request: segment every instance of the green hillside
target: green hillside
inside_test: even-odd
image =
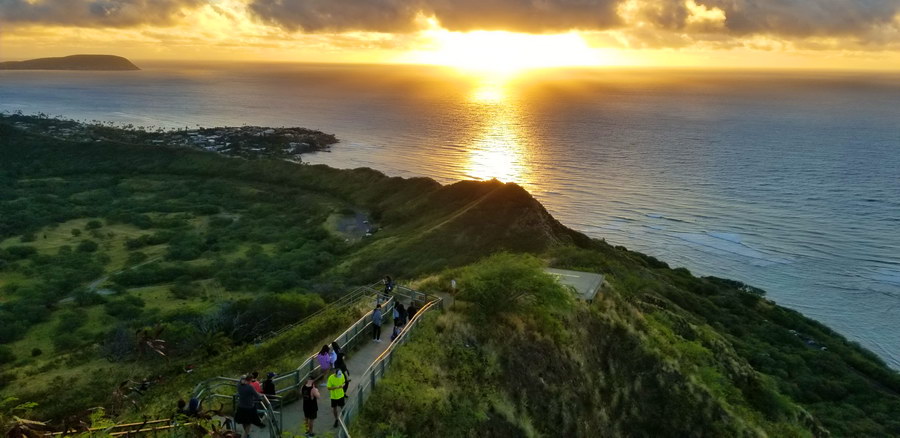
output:
[[[370,169],[342,170],[267,160],[241,160],[187,149],[103,141],[71,142],[16,128],[6,119],[0,122],[0,310],[0,421],[25,413],[12,407],[34,401],[26,415],[56,423],[100,405],[117,420],[163,415],[200,380],[217,375],[286,368],[343,329],[357,315],[328,313],[255,347],[255,338],[308,316],[354,285],[369,283],[387,273],[414,283],[423,291],[455,294],[453,308],[429,315],[405,345],[353,428],[356,436],[900,436],[900,376],[872,354],[820,324],[766,300],[764,292],[729,280],[697,277],[644,255],[612,246],[564,227],[521,187],[497,182],[464,182],[444,186],[425,178],[391,178]],[[603,273],[609,281],[593,303],[578,302],[541,270],[547,266]],[[149,389],[122,400],[121,382],[153,381]],[[374,235],[344,225],[364,217]],[[457,279],[459,291],[448,291],[450,279]]]

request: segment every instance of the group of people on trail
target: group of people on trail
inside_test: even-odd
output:
[[[258,427],[265,427],[260,417],[259,413],[260,403],[264,398],[271,403],[277,405],[278,399],[274,378],[278,375],[273,372],[269,372],[265,381],[261,382],[258,380],[259,376],[259,372],[255,371],[248,374],[242,375],[237,386],[237,397],[238,401],[234,417],[234,423],[242,425],[243,429],[243,437],[249,437],[252,424]]]
[[[320,380],[325,380],[321,385],[327,388],[334,419],[334,428],[339,427],[339,410],[345,407],[350,378],[346,362],[346,354],[336,341],[329,345],[323,345],[314,359],[320,370],[317,375],[311,375],[299,390],[305,421],[305,436],[315,436],[313,425],[318,415],[318,403],[322,395],[316,383]],[[260,404],[264,398],[271,402],[278,400],[274,381],[275,373],[268,373],[268,379],[261,383],[258,380],[259,372],[255,372],[242,376],[237,387],[237,407],[234,417],[234,422],[243,426],[243,438],[249,438],[252,426],[265,427],[260,418],[259,412]],[[389,300],[395,286],[392,278],[386,274],[383,281],[385,294],[377,300],[373,315],[373,341],[380,342],[382,322],[385,316],[382,312],[382,298]],[[397,302],[392,311],[394,330],[391,341],[398,336],[403,328],[418,310],[413,303],[406,307]]]
[[[350,382],[349,373],[346,363],[346,355],[337,342],[332,342],[331,346],[323,345],[315,359],[319,365],[320,371],[319,378],[323,378],[328,391],[334,418],[334,427],[338,427],[338,408],[343,408],[345,404],[346,392]],[[307,436],[315,436],[313,429],[314,421],[317,417],[319,393],[315,383],[317,379],[311,375],[306,383],[301,388],[301,397],[303,401],[303,408]]]

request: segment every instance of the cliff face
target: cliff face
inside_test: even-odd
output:
[[[141,70],[127,59],[123,57],[111,55],[70,55],[72,56],[43,58],[21,61],[12,61],[0,63],[0,70],[79,70],[102,71],[118,71]]]

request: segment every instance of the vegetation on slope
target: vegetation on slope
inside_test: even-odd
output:
[[[695,278],[683,269],[672,270],[650,257],[597,243],[593,248],[560,247],[542,255],[555,266],[607,273],[609,282],[594,303],[573,302],[560,306],[558,286],[539,280],[542,265],[530,256],[497,255],[463,269],[450,270],[421,284],[425,290],[441,291],[453,277],[460,285],[454,310],[428,317],[398,355],[354,426],[354,436],[828,436],[897,436],[900,432],[900,378],[873,355],[801,315],[774,305],[755,290],[738,283],[714,278]],[[826,348],[812,348],[799,334]]]

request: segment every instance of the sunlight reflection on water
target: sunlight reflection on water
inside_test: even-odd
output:
[[[470,142],[465,145],[468,150],[468,161],[465,168],[467,176],[477,179],[497,179],[504,182],[516,182],[527,186],[528,179],[525,135],[522,125],[519,109],[515,101],[509,98],[506,81],[502,78],[486,78],[473,91],[470,98],[473,113],[477,114],[482,125]]]

